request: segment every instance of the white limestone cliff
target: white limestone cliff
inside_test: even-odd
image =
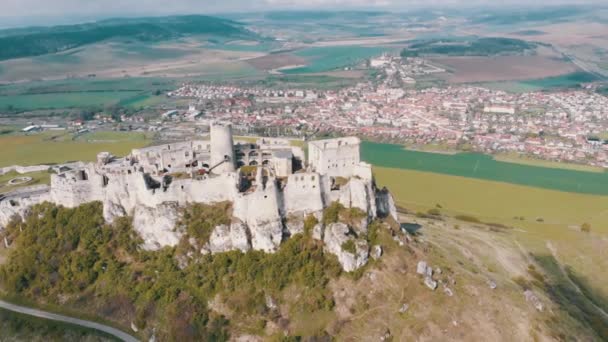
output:
[[[338,260],[342,267],[347,272],[351,272],[363,266],[367,263],[369,256],[369,247],[366,240],[356,239],[353,235],[349,234],[349,229],[347,225],[343,223],[332,223],[326,227],[324,236],[325,250],[328,252],[337,256]],[[348,241],[353,241],[355,248],[355,253],[344,250],[343,245]]]
[[[239,250],[243,252],[247,252],[252,248],[249,239],[249,232],[246,225],[241,222],[236,222],[229,225],[222,225],[215,227],[210,237],[209,244],[209,249],[212,254],[221,253],[235,250]]]
[[[161,203],[155,207],[149,207],[142,205],[136,206],[133,217],[133,228],[140,234],[144,241],[143,248],[147,250],[157,250],[166,246],[176,246],[181,239],[182,233],[176,230],[176,224],[179,218],[179,208],[177,203],[173,202]]]

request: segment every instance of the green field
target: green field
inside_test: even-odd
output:
[[[330,71],[354,65],[372,57],[391,50],[386,48],[380,47],[346,46],[335,46],[331,47],[312,47],[297,51],[293,54],[305,58],[310,62],[307,66],[281,71],[285,74],[299,74],[316,73]]]
[[[438,173],[450,175],[509,183],[562,191],[602,195],[608,195],[608,173],[588,172],[541,167],[496,161],[492,156],[474,153],[463,153],[452,155],[411,151],[406,150],[400,145],[381,144],[368,142],[363,142],[361,152],[364,160],[376,166]]]
[[[499,90],[516,93],[540,91],[548,89],[567,88],[577,87],[582,83],[594,82],[598,80],[597,76],[584,72],[577,72],[568,74],[540,79],[535,79],[520,81],[488,82],[480,83],[477,85],[495,90]]]
[[[121,100],[134,96],[137,92],[127,91],[109,92],[80,93],[44,94],[5,96],[0,96],[0,109],[28,110],[47,109],[54,109],[83,107],[113,105],[116,104]]]
[[[177,81],[173,79],[149,78],[125,78],[104,80],[90,79],[81,79],[39,82],[0,86],[0,109],[28,110],[49,109],[93,107],[116,105],[126,106],[136,108],[156,105],[169,100],[164,95],[154,96],[158,92],[163,93],[168,90],[174,89]]]
[[[0,167],[14,165],[26,165],[49,164],[73,161],[94,161],[98,152],[108,151],[118,156],[123,156],[129,153],[134,148],[144,147],[152,142],[141,133],[134,133],[134,136],[129,133],[93,133],[93,140],[108,140],[103,142],[89,142],[80,137],[74,141],[72,133],[45,132],[40,134],[30,135],[14,135],[0,136]],[[105,139],[94,138],[96,135]]]
[[[537,167],[554,168],[568,170],[580,171],[589,172],[604,173],[605,169],[601,167],[595,167],[595,166],[567,163],[530,158],[516,154],[502,154],[498,155],[494,155],[494,159],[501,162],[513,163],[517,164],[533,166]]]

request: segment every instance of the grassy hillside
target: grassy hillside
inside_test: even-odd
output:
[[[84,24],[43,28],[36,28],[0,31],[0,60],[35,56],[59,52],[85,45],[116,38],[125,38],[143,41],[157,41],[180,37],[185,35],[204,34],[232,37],[245,37],[253,35],[239,24],[229,20],[197,15],[198,16],[181,16],[157,18],[125,19],[116,19]]]

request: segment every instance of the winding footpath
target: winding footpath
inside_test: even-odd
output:
[[[112,327],[94,322],[74,318],[62,315],[25,307],[13,304],[0,300],[0,308],[10,311],[18,313],[54,321],[62,322],[100,331],[113,336],[125,342],[139,342],[138,339],[122,331]]]

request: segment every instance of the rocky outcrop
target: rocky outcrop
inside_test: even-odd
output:
[[[282,242],[283,230],[282,220],[278,219],[278,220],[262,222],[255,221],[250,223],[249,227],[251,232],[251,244],[253,249],[271,253],[275,252]]]
[[[111,223],[117,218],[127,216],[127,214],[123,206],[120,205],[114,202],[107,200],[103,202],[103,216],[106,222]]]
[[[353,235],[349,234],[350,231],[347,225],[342,223],[332,223],[326,227],[324,236],[325,250],[330,253],[336,255],[343,269],[347,272],[351,272],[363,266],[367,263],[369,256],[369,248],[367,241],[355,238]],[[354,251],[345,250],[344,246],[351,240],[354,246]]]
[[[156,250],[168,246],[172,247],[177,245],[183,234],[175,229],[179,216],[179,208],[177,203],[171,202],[159,204],[154,208],[141,205],[135,208],[133,219],[133,228],[140,234],[144,241],[143,248],[147,250]]]
[[[304,218],[302,217],[301,217],[294,216],[290,217],[286,220],[285,225],[286,230],[290,236],[292,236],[296,234],[299,234],[304,232]]]
[[[383,218],[387,217],[391,217],[396,221],[398,221],[397,211],[393,196],[386,187],[377,191],[375,197],[378,216]]]
[[[251,247],[248,229],[245,224],[239,222],[228,225],[221,225],[214,228],[209,240],[209,250],[213,253],[220,253],[235,250],[239,250],[243,252],[250,251]]]

